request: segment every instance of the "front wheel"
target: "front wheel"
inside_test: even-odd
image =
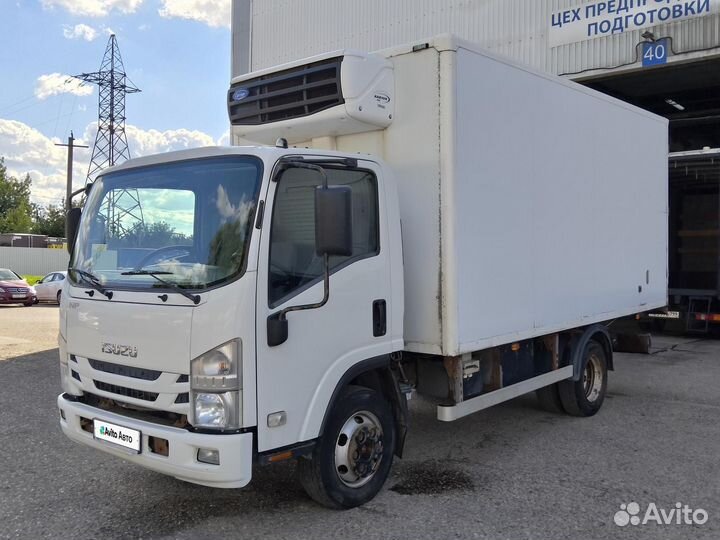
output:
[[[56,298],[58,305],[61,303],[61,298],[62,292],[59,290],[56,295]]]
[[[568,414],[575,416],[587,417],[596,414],[602,406],[607,389],[607,363],[606,353],[601,344],[594,340],[590,340],[585,346],[580,367],[581,373],[580,380],[575,381],[571,379],[559,382],[558,387],[559,394],[563,407]]]
[[[299,458],[297,469],[301,484],[310,497],[322,505],[332,508],[353,508],[368,502],[380,491],[388,476],[392,463],[396,440],[395,424],[390,404],[377,392],[366,387],[348,386],[340,395],[330,413],[324,432],[316,445],[311,458]]]

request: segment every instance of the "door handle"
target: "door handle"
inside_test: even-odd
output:
[[[373,337],[380,337],[385,335],[387,330],[386,311],[386,300],[382,299],[373,301],[372,309],[373,315]]]

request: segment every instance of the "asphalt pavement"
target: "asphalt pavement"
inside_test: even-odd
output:
[[[309,500],[295,480],[292,462],[256,468],[251,485],[242,490],[215,490],[186,483],[145,470],[67,440],[60,430],[55,402],[59,389],[57,348],[57,307],[0,308],[0,538],[346,538],[351,539],[548,538],[720,538],[720,341],[656,336],[652,355],[617,354],[604,408],[593,418],[581,419],[540,411],[532,394],[449,424],[436,421],[434,408],[426,402],[414,399],[405,459],[395,461],[393,476],[383,493],[366,506],[348,511],[328,511]],[[668,514],[678,503],[707,513],[705,524],[615,524],[644,516],[652,505]]]

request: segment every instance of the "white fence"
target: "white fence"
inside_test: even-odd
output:
[[[69,261],[69,255],[66,249],[35,248],[13,247],[0,247],[0,268],[8,268],[21,275],[44,275],[50,272],[63,270],[67,269]]]

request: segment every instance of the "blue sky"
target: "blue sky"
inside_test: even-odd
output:
[[[30,173],[33,180],[33,200],[45,204],[54,202],[62,196],[64,148],[50,148],[73,131],[76,137],[90,144],[97,115],[97,89],[64,83],[65,76],[98,70],[111,31],[116,34],[127,74],[143,93],[127,95],[126,108],[130,151],[133,156],[226,141],[228,126],[225,97],[230,78],[230,0],[0,0],[0,71],[3,75],[0,90],[0,152],[12,174]],[[78,150],[75,171],[76,184],[83,184],[90,152]]]

